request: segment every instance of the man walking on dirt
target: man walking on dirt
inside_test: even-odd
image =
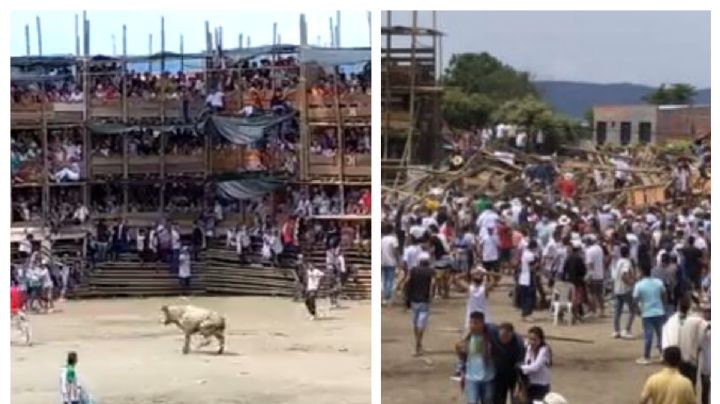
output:
[[[419,255],[419,266],[409,272],[409,278],[406,287],[406,307],[412,310],[412,319],[415,341],[415,355],[419,356],[423,354],[422,342],[423,336],[428,323],[430,299],[434,276],[434,271],[430,263],[430,255],[424,252]]]

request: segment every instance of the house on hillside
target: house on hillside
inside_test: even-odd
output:
[[[596,145],[608,144],[615,145],[629,145],[641,143],[662,143],[673,140],[693,140],[710,132],[710,118],[711,110],[709,105],[666,105],[662,106],[650,105],[601,105],[593,107],[593,137]]]

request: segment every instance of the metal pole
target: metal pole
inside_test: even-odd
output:
[[[29,26],[27,23],[25,26],[25,34],[26,52],[26,56],[30,56],[31,52],[30,39],[30,35]]]
[[[114,57],[117,55],[116,52],[116,39],[114,34],[111,35],[112,49],[112,53]]]
[[[243,35],[244,34],[240,33],[238,39],[238,48],[241,49],[243,48]]]
[[[335,38],[334,34],[333,21],[332,17],[330,17],[329,20],[330,41],[330,47],[334,47],[335,45]]]
[[[250,48],[251,46],[251,37],[252,36],[248,35],[247,40],[247,46],[245,47]]]
[[[78,56],[80,55],[80,49],[79,30],[79,18],[78,14],[75,14],[75,55]]]
[[[390,77],[389,71],[392,67],[391,52],[391,40],[392,36],[389,30],[386,36],[385,61],[381,60],[386,63],[383,69],[385,72],[385,81],[380,87],[386,91],[383,98],[385,114],[384,127],[382,131],[382,138],[384,147],[382,159],[388,159],[389,149],[389,136],[388,132],[390,125],[391,108],[390,103],[391,102]],[[392,11],[388,10],[387,13],[387,26],[392,28]]]

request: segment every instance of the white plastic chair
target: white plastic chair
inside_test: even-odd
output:
[[[558,281],[555,285],[553,291],[553,300],[551,304],[551,310],[553,314],[553,323],[556,327],[558,324],[560,313],[566,312],[565,318],[569,326],[572,324],[572,301],[571,297],[572,289],[572,285],[566,282]]]

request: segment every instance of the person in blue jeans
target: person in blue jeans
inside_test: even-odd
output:
[[[636,362],[641,365],[646,365],[650,363],[650,354],[653,342],[653,333],[656,337],[656,347],[661,352],[661,343],[662,327],[665,321],[665,316],[664,301],[666,292],[663,282],[657,278],[651,277],[651,272],[649,268],[645,267],[641,267],[642,279],[635,284],[633,291],[633,299],[638,302],[641,309],[644,343],[643,357],[639,358]]]
[[[381,251],[382,288],[383,300],[383,304],[389,304],[392,300],[394,291],[395,275],[396,269],[399,262],[399,243],[394,231],[393,226],[389,224],[384,224],[382,228]]]
[[[489,329],[485,323],[485,318],[483,312],[475,311],[470,314],[469,332],[456,346],[456,351],[463,365],[461,373],[461,386],[468,404],[492,404],[494,399],[494,387],[495,369],[492,356],[492,343]]]
[[[613,322],[614,329],[613,338],[632,338],[631,330],[635,312],[633,307],[632,294],[632,286],[634,282],[634,276],[633,265],[630,259],[630,248],[626,245],[620,246],[620,257],[616,264],[616,268],[613,275],[613,289],[615,301],[615,306]],[[623,308],[627,303],[629,314],[625,328],[621,334],[620,327],[620,322]]]

